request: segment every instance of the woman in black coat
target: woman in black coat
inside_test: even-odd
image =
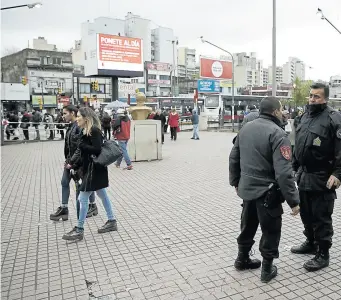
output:
[[[93,163],[93,157],[99,155],[101,151],[103,142],[103,138],[100,121],[94,111],[87,107],[84,107],[78,110],[77,119],[78,126],[83,130],[79,145],[82,174],[82,182],[80,186],[79,203],[80,201],[80,210],[78,224],[73,230],[63,236],[63,239],[68,240],[82,240],[84,233],[84,223],[88,210],[89,197],[94,190],[102,201],[107,214],[108,220],[98,231],[98,233],[103,233],[117,230],[117,225],[115,217],[113,213],[111,203],[107,194],[106,189],[109,185],[108,174],[108,168]]]

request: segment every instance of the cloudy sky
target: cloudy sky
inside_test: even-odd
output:
[[[222,53],[208,45],[201,43],[199,37],[203,36],[208,40],[232,52],[256,52],[259,58],[264,60],[264,66],[271,64],[272,8],[272,0],[212,0],[208,1],[182,0],[164,1],[150,0],[40,0],[43,4],[42,8],[29,10],[25,8],[5,11],[1,11],[1,52],[4,53],[5,49],[25,48],[32,39],[39,36],[44,36],[49,43],[56,44],[59,49],[67,50],[71,48],[75,39],[80,39],[80,23],[101,16],[108,16],[123,19],[128,11],[153,21],[154,26],[161,26],[173,28],[181,46],[187,46],[196,48],[198,54],[220,57]],[[280,65],[286,62],[289,56],[297,57],[302,60],[308,65],[307,72],[308,79],[321,79],[328,80],[331,75],[341,74],[341,36],[333,27],[316,15],[317,7],[321,8],[328,19],[341,30],[341,0],[277,0],[277,64]],[[39,0],[1,0],[2,7],[34,2]]]

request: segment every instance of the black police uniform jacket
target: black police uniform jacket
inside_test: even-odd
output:
[[[325,104],[307,105],[307,112],[302,115],[296,129],[295,146],[293,161],[293,168],[297,173],[297,180],[300,191],[329,191],[326,186],[328,180],[331,174],[341,180],[341,114]]]
[[[91,131],[91,135],[82,135],[79,145],[81,161],[82,163],[82,182],[80,187],[80,191],[96,191],[105,188],[109,186],[108,173],[107,167],[102,166],[98,164],[93,164],[93,156],[98,156],[101,151],[103,143],[103,137],[102,133],[100,129],[96,127],[92,127]]]
[[[237,137],[229,158],[229,177],[230,185],[238,188],[238,196],[245,200],[255,200],[265,196],[271,183],[276,184],[280,187],[282,194],[291,208],[299,204],[299,197],[292,172],[291,157],[292,159],[291,145],[286,133],[281,127],[280,121],[272,115],[262,114],[258,118],[251,122],[249,122],[242,128]]]

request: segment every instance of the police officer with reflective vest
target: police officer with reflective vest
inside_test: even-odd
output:
[[[295,149],[293,164],[293,168],[296,173],[301,202],[301,218],[304,225],[304,234],[307,240],[302,244],[291,249],[292,252],[298,254],[315,254],[315,257],[304,264],[304,268],[309,271],[315,271],[323,268],[329,266],[329,250],[332,244],[333,229],[332,222],[332,216],[336,194],[335,190],[340,186],[341,172],[341,115],[327,105],[327,100],[329,96],[329,87],[321,83],[312,84],[306,112],[301,117],[296,128]]]
[[[245,124],[237,137],[229,159],[229,178],[231,186],[235,187],[239,197],[243,199],[243,207],[241,219],[241,232],[237,240],[239,249],[237,258],[234,265],[237,270],[260,268],[261,262],[257,259],[250,259],[249,253],[254,243],[254,239],[259,223],[262,231],[262,236],[259,247],[263,259],[261,277],[261,282],[268,282],[277,275],[277,268],[273,264],[273,259],[279,257],[278,247],[280,241],[283,209],[282,204],[285,198],[292,210],[292,214],[296,216],[299,212],[299,196],[294,179],[291,160],[292,156],[290,142],[281,126],[282,116],[282,107],[280,101],[273,97],[269,97],[262,100],[260,106],[260,116],[253,121]]]

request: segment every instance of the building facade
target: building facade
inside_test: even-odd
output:
[[[341,98],[341,76],[339,75],[335,75],[337,76],[332,76],[331,75],[329,84],[330,88],[330,98]]]
[[[28,82],[29,90],[31,97],[31,103],[33,107],[38,107],[41,100],[44,108],[57,108],[60,101],[66,104],[72,102],[73,88],[73,66],[71,53],[65,52],[30,49],[25,49],[16,53],[6,56],[1,59],[1,66],[2,70],[1,75],[2,82],[13,83],[20,83],[22,76],[26,77]]]
[[[171,78],[172,66],[171,64],[155,62],[145,62],[145,67],[146,81],[145,79],[146,87],[146,91],[148,96],[171,96]]]
[[[263,62],[257,58],[255,51],[248,54],[244,52],[234,54],[235,74],[235,83],[237,87],[246,87],[259,86],[263,86]]]
[[[293,57],[289,57],[288,62],[286,62],[283,66],[283,75],[282,82],[280,83],[284,83],[289,84],[294,82],[296,78],[298,78],[303,81],[305,80],[305,66],[304,62],[297,58]]]

